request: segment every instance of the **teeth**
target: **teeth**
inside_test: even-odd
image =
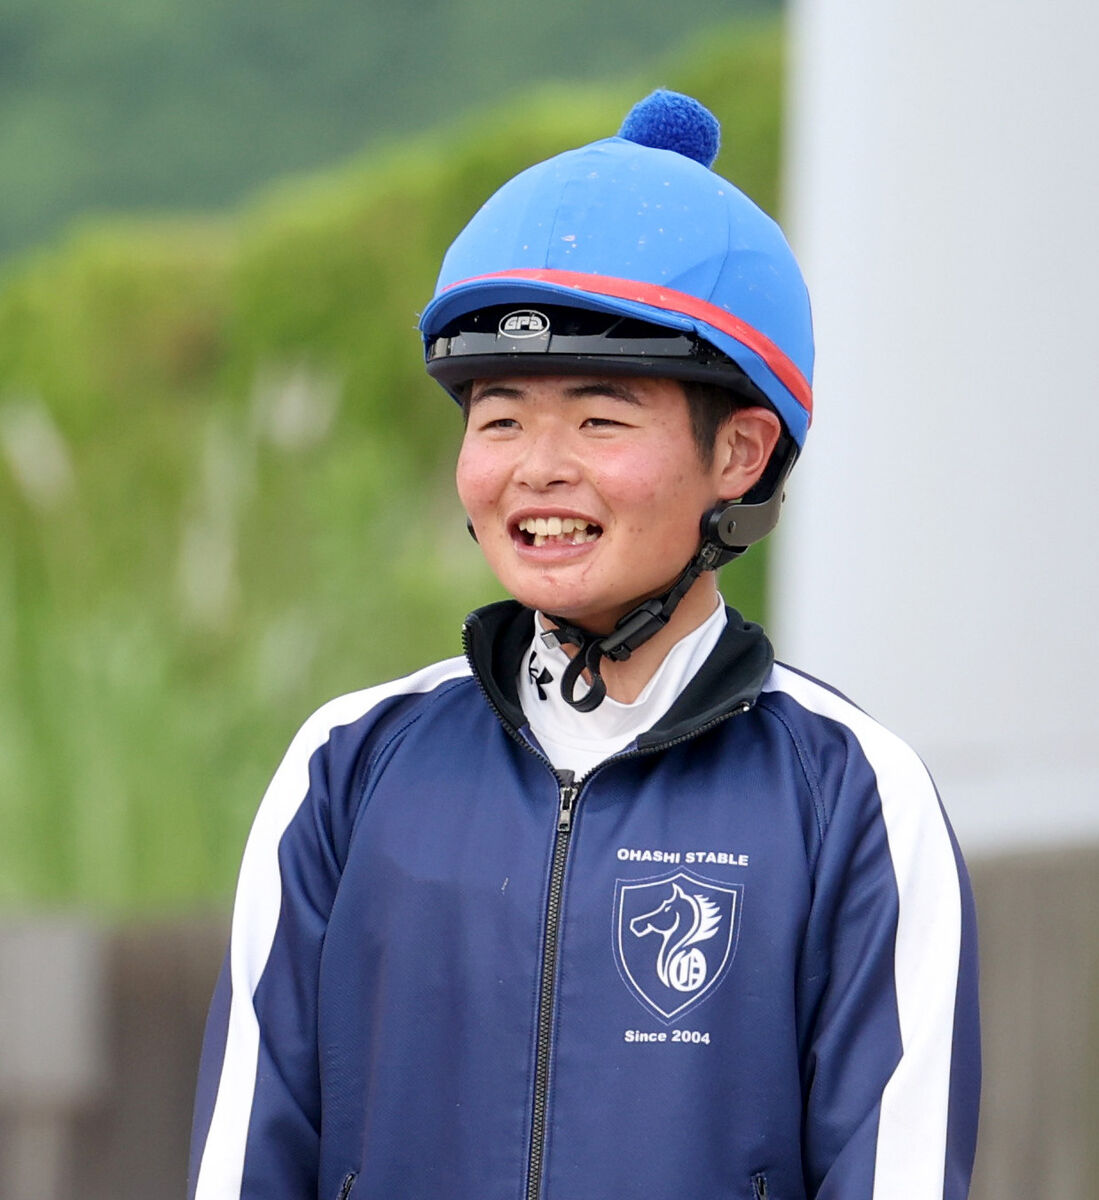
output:
[[[568,538],[571,544],[581,544],[596,540],[599,535],[598,529],[581,518],[550,516],[552,517],[529,517],[522,519],[519,523],[520,530],[532,535],[536,547],[544,545],[551,538]]]
[[[580,518],[565,517],[563,518],[554,516],[547,518],[538,518],[532,517],[524,518],[519,524],[520,529],[528,533],[555,536],[562,533],[566,534],[588,528],[588,522]]]

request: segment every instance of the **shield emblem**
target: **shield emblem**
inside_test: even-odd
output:
[[[617,881],[615,900],[615,962],[625,983],[638,999],[666,1025],[675,1022],[709,995],[723,978],[734,958],[739,930],[743,886],[720,884],[683,871],[643,881]]]

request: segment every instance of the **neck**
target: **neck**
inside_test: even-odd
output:
[[[631,703],[636,700],[658,669],[673,646],[685,636],[703,624],[713,613],[718,603],[718,592],[714,572],[707,572],[699,577],[677,606],[666,626],[632,652],[628,659],[618,662],[605,658],[601,660],[600,669],[609,696],[621,703]],[[565,644],[564,649],[571,659],[578,651],[575,646]],[[551,624],[541,618],[547,627]]]

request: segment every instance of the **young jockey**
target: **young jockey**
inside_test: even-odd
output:
[[[764,632],[719,602],[714,570],[770,531],[810,421],[812,338],[805,284],[777,225],[709,167],[718,146],[714,118],[690,98],[660,92],[634,108],[619,134],[525,170],[492,197],[454,242],[422,321],[429,371],[461,403],[466,422],[456,479],[473,535],[512,599],[472,613],[464,628],[465,655],[330,703],[304,724],[266,793],[244,855],[229,953],[211,1012],[196,1109],[190,1193],[197,1200],[628,1200],[795,1200],[960,1200],[969,1190],[979,1085],[974,922],[968,880],[932,783],[914,752],[834,691],[774,661]]]

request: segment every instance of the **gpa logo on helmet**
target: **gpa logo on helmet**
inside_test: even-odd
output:
[[[645,1007],[667,1025],[679,1019],[711,993],[724,976],[734,958],[739,930],[743,885],[723,885],[683,871],[642,882],[616,881],[614,959],[624,982]]]
[[[549,332],[550,322],[546,315],[536,310],[516,310],[505,315],[499,322],[498,330],[501,335],[516,339],[537,337]]]

